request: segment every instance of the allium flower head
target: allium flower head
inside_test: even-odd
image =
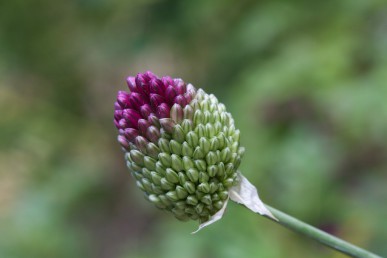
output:
[[[139,188],[144,192],[147,199],[159,208],[172,212],[179,220],[199,220],[206,223],[219,212],[223,212],[229,197],[233,199],[230,192],[232,188],[236,189],[243,179],[237,171],[244,151],[239,142],[240,136],[239,130],[235,129],[234,120],[223,104],[218,102],[215,96],[196,89],[191,84],[187,84],[181,79],[166,77],[159,78],[149,71],[134,77],[128,77],[127,82],[130,92],[119,91],[115,105],[114,122],[119,132],[118,140],[125,152],[128,167],[135,179]]]

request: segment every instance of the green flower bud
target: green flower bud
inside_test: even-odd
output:
[[[199,98],[195,99],[194,98],[190,104],[190,107],[191,105],[194,111],[201,109],[200,108],[200,106],[198,100],[199,102]],[[192,119],[194,120],[193,117]]]
[[[212,139],[211,137],[210,144],[210,150],[213,151],[218,150],[219,148],[219,141],[217,137],[213,137]]]
[[[221,200],[226,200],[228,197],[228,192],[226,191],[222,191],[218,193],[219,196]]]
[[[197,169],[193,168],[190,169],[186,172],[187,176],[191,182],[196,183],[199,179],[199,173]]]
[[[184,209],[184,212],[192,215],[195,214],[195,209],[193,208],[188,207]]]
[[[218,183],[218,187],[219,191],[224,191],[225,190],[225,186],[221,183]]]
[[[210,102],[209,101],[205,99],[206,100],[204,100],[199,103],[202,110],[206,111],[210,110],[209,109]]]
[[[207,169],[209,177],[215,177],[218,171],[218,167],[214,165],[211,165],[210,167],[209,165]]]
[[[204,153],[208,153],[210,149],[211,146],[209,141],[206,139],[208,138],[202,137],[199,140],[199,145],[201,149],[202,149]]]
[[[142,170],[142,174],[145,178],[150,179],[151,179],[151,171],[148,169],[144,167]]]
[[[142,167],[138,165],[134,162],[132,162],[131,165],[130,165],[134,172],[135,171],[141,171],[142,169]]]
[[[186,119],[192,121],[193,119],[194,113],[194,109],[189,105],[187,105],[184,109],[184,119]]]
[[[164,193],[163,189],[159,186],[156,185],[152,183],[152,191],[156,194],[162,194]]]
[[[136,170],[134,170],[132,166],[130,161],[127,161],[126,164],[128,168],[131,173],[136,172]]]
[[[228,128],[228,136],[234,136],[235,132],[235,126],[231,124]]]
[[[171,200],[170,202],[169,199],[164,195],[158,195],[158,196],[160,200],[165,206],[170,207],[172,204]]]
[[[201,202],[209,206],[212,204],[211,196],[208,194],[206,195],[204,195],[200,200]]]
[[[203,149],[202,151],[202,148],[198,146],[199,147],[196,147],[193,153],[193,158],[196,159],[201,159],[205,157],[205,153]]]
[[[136,183],[137,187],[141,189],[143,191],[145,191],[145,189],[142,184],[141,181],[142,180],[140,180],[136,181]]]
[[[213,204],[216,209],[220,210],[223,206],[224,203],[222,201],[218,201]]]
[[[193,120],[194,126],[197,126],[203,123],[204,116],[201,110],[199,109],[197,109],[194,114]]]
[[[207,166],[205,161],[203,160],[202,160],[199,159],[194,161],[195,163],[196,168],[200,171],[206,171]]]
[[[212,182],[209,184],[210,190],[209,191],[211,194],[215,193],[218,189],[218,187],[216,183]]]
[[[195,207],[195,211],[196,209],[197,214],[202,214],[202,213],[204,209],[204,204],[202,203],[197,204]]]
[[[183,159],[183,166],[185,171],[187,171],[192,168],[194,168],[195,165],[191,158],[187,157],[189,156],[184,156]]]
[[[224,184],[227,188],[233,186],[234,180],[232,178],[228,178],[224,180],[223,181],[223,186]]]
[[[159,197],[154,194],[152,194],[148,196],[149,201],[150,201],[155,204],[158,208],[166,208],[166,205],[162,203]]]
[[[217,174],[219,178],[223,178],[225,175],[225,167],[223,162],[220,162],[217,167],[218,168],[217,170]]]
[[[171,135],[173,135],[173,139],[179,142],[179,143],[183,143],[185,139],[185,134],[183,129],[180,125],[176,125],[174,128],[173,134]]]
[[[168,192],[167,192],[165,196],[172,202],[175,202],[179,200],[179,196],[178,198],[176,191],[170,191]]]
[[[141,184],[142,182],[143,188],[144,188],[146,192],[152,193],[152,189],[150,180],[146,178],[142,178],[144,179],[141,179]]]
[[[160,161],[157,161],[156,164],[156,169],[155,167],[156,172],[160,174],[161,176],[165,176],[166,174],[165,168],[164,167]]]
[[[179,179],[179,183],[180,185],[184,185],[188,179],[188,178],[183,172],[179,172],[178,175]]]
[[[179,177],[177,173],[173,170],[169,168],[166,169],[166,173],[165,177],[169,182],[174,183],[178,183],[179,181]]]
[[[193,124],[191,120],[185,119],[184,119],[182,123],[182,125],[181,125],[185,135],[189,132],[192,131],[193,127]]]
[[[237,153],[233,152],[231,155],[230,162],[234,164],[234,168],[235,166],[235,165],[238,155]]]
[[[167,132],[162,128],[160,130],[160,137],[166,139],[166,140],[170,140],[171,138],[171,134],[170,134]]]
[[[215,133],[218,134],[222,131],[222,125],[218,120],[216,123],[215,121],[214,127]]]
[[[220,103],[219,103],[218,107],[218,111],[221,112],[225,112],[226,110],[226,108],[224,104]],[[225,113],[228,115],[229,115],[229,113]]]
[[[228,162],[230,160],[232,153],[229,147],[227,147],[221,151],[221,160],[224,162]]]
[[[144,159],[144,166],[150,170],[155,170],[156,166],[156,160],[148,156],[145,156]]]
[[[162,178],[157,172],[153,171],[151,173],[151,178],[153,183],[157,185],[161,185],[161,180]]]
[[[210,138],[214,136],[216,133],[215,127],[209,123],[207,123],[205,127],[206,136]]]
[[[159,159],[163,166],[166,167],[171,167],[172,163],[172,160],[171,155],[170,155],[166,153],[160,153],[159,155]]]
[[[185,209],[180,209],[176,207],[171,210],[177,218],[181,217],[182,216],[186,216],[184,210]]]
[[[162,178],[160,182],[161,182],[161,188],[164,190],[170,190],[174,188],[174,184],[170,182],[165,178]]]
[[[211,195],[211,199],[214,201],[216,201],[220,200],[220,198],[218,194],[216,193],[215,193]]]
[[[189,194],[191,194],[195,193],[196,189],[195,190],[195,185],[194,183],[190,181],[186,181],[184,184],[184,188],[186,189]]]
[[[195,206],[199,203],[198,199],[194,196],[188,196],[186,201],[187,203],[188,204],[194,206]]]
[[[220,117],[219,112],[214,109],[216,109],[216,105],[215,104],[211,104],[210,110],[211,112],[211,116],[209,121],[211,124],[215,124],[215,123],[220,121]]]
[[[143,155],[140,151],[136,150],[131,150],[130,153],[130,157],[133,161],[134,162],[140,166],[143,166],[144,164],[144,153]]]
[[[141,180],[144,176],[143,177],[142,173],[136,172],[132,172],[133,177],[137,180]]]
[[[167,139],[161,138],[160,137],[158,144],[161,151],[162,152],[167,152],[165,153],[170,154],[171,152],[170,148],[169,147],[169,141]]]
[[[193,151],[192,146],[191,148],[187,142],[183,142],[182,147],[182,154],[183,156],[192,157],[193,155]]]
[[[187,142],[191,147],[195,148],[198,144],[199,138],[195,132],[192,131],[187,134]]]
[[[210,120],[211,116],[211,114],[209,110],[205,110],[207,111],[204,111],[203,116],[204,116],[203,120],[203,124],[208,124]]]
[[[220,114],[220,119],[221,123],[225,125],[229,125],[229,121],[230,122],[228,114],[223,112],[219,112]]]
[[[216,156],[215,152],[211,152],[213,151],[209,152],[208,153],[206,156],[206,161],[208,165],[213,165],[217,163],[218,161],[217,154]]]
[[[234,171],[234,165],[232,163],[228,163],[225,168],[225,171],[228,176],[229,176],[233,175]]]
[[[197,134],[199,138],[204,137],[206,137],[206,133],[205,126],[204,124],[199,124],[195,129],[195,131]]]
[[[178,142],[174,140],[171,140],[169,144],[171,152],[177,155],[181,155],[182,151],[182,145]]]
[[[207,173],[203,172],[199,172],[199,181],[200,183],[207,182],[208,182],[209,178],[209,175]]]
[[[217,137],[219,142],[219,149],[223,149],[226,145],[227,143],[226,138],[223,132],[219,133]]]
[[[184,199],[188,196],[188,192],[181,186],[177,186],[176,189],[176,193],[179,199]]]
[[[201,200],[201,198],[206,194],[204,193],[203,192],[198,190],[198,191],[195,192],[196,197],[200,200]]]
[[[160,150],[158,146],[153,143],[148,143],[146,147],[146,151],[148,155],[154,159],[157,159],[158,157],[159,152],[160,154]]]
[[[204,182],[202,183],[200,183],[197,188],[198,190],[204,193],[209,193],[210,191],[210,187],[208,183]]]
[[[175,204],[174,204],[176,209],[183,210],[186,208],[186,204],[185,201],[177,201],[179,202],[175,202]]]
[[[172,154],[171,157],[172,163],[171,161],[171,166],[175,171],[179,171],[183,170],[183,163],[181,157],[175,154]]]

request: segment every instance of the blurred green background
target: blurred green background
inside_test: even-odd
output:
[[[99,258],[170,257],[345,257],[293,233],[235,204],[230,204],[223,219],[195,235],[190,234],[198,225],[194,222],[182,223],[145,201],[125,166],[123,154],[116,140],[116,130],[113,124],[113,105],[117,91],[126,89],[126,76],[149,70],[160,76],[166,74],[181,78],[217,96],[228,107],[242,133],[242,143],[247,150],[240,169],[257,186],[264,201],[292,215],[381,255],[387,255],[387,2],[382,0],[306,1],[238,1],[218,0],[212,1],[110,0],[37,1],[13,0],[0,3],[0,258],[93,257]]]

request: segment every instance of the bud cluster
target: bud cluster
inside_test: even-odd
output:
[[[237,176],[236,171],[241,161],[243,150],[239,145],[240,131],[235,129],[233,118],[227,113],[224,105],[218,102],[215,96],[207,94],[201,89],[197,90],[190,84],[186,85],[181,79],[171,79],[167,77],[160,79],[149,72],[128,78],[130,93],[119,92],[116,104],[115,123],[119,131],[118,140],[124,149],[128,167],[136,180],[138,186],[145,194],[147,199],[153,203],[159,208],[171,211],[179,220],[186,220],[190,219],[204,221],[221,209],[228,198],[228,189],[237,183]]]

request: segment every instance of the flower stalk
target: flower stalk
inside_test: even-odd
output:
[[[270,211],[277,219],[277,220],[270,217],[266,217],[271,220],[291,230],[301,234],[317,241],[326,246],[342,253],[348,255],[352,257],[363,258],[382,258],[379,256],[366,250],[345,241],[316,228],[297,219],[274,208],[266,204],[266,206]]]

